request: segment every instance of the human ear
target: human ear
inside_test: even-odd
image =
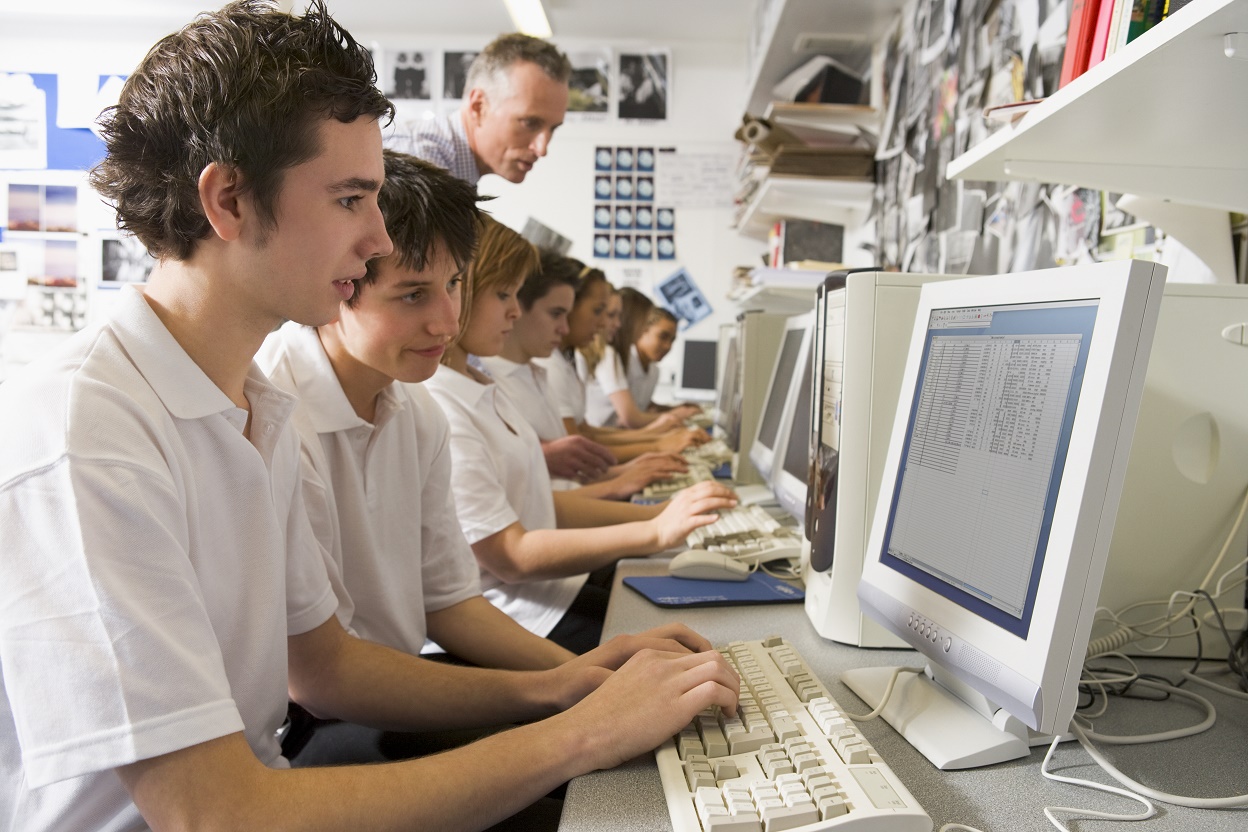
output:
[[[242,204],[240,175],[237,169],[211,161],[202,171],[198,180],[198,193],[205,216],[215,233],[223,240],[234,240],[240,236],[243,224],[244,208]]]
[[[480,87],[473,87],[468,94],[468,109],[470,117],[475,124],[479,126],[482,122],[489,108],[489,102],[484,89]]]

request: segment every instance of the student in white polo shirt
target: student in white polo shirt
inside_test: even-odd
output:
[[[477,252],[467,272],[472,295],[471,314],[458,342],[449,347],[441,367],[425,385],[446,411],[452,431],[452,481],[460,522],[480,565],[485,596],[527,628],[579,653],[597,643],[606,601],[605,589],[586,582],[587,573],[609,566],[623,556],[657,553],[682,542],[689,532],[714,520],[713,511],[735,504],[732,491],[708,482],[684,491],[665,507],[639,506],[585,498],[567,491],[553,492],[536,434],[508,397],[488,377],[470,364],[469,356],[496,356],[520,312],[515,292],[539,264],[533,247],[511,229],[486,217]]]
[[[579,471],[575,479],[559,478],[551,465],[550,443],[567,436],[548,385],[545,368],[537,365],[533,359],[546,358],[557,348],[568,330],[567,317],[574,301],[575,279],[559,270],[544,271],[539,269],[530,274],[517,293],[522,313],[507,336],[500,355],[479,358],[481,365],[517,407],[542,440],[544,453],[556,488],[561,490],[576,489],[580,495],[624,500],[651,483],[687,470],[687,464],[679,455],[648,453],[608,470],[605,477],[596,481]],[[583,443],[592,441],[578,436]]]
[[[595,354],[582,349],[581,356],[586,362],[582,372],[587,379],[587,420],[594,425],[634,428],[671,424],[680,425],[686,419],[700,413],[701,409],[692,404],[661,408],[651,402],[659,381],[659,363],[670,351],[675,338],[677,320],[670,312],[655,305],[649,298],[635,289],[625,287],[619,291],[621,307],[620,324],[597,361],[591,361]]]
[[[606,315],[612,289],[601,270],[586,267],[578,261],[544,249],[541,253],[542,272],[565,273],[577,281],[574,305],[568,316],[568,331],[561,340],[560,348],[545,359],[533,359],[537,364],[545,369],[568,433],[582,435],[606,445],[621,460],[632,459],[646,452],[678,453],[688,447],[709,441],[709,436],[703,431],[674,427],[675,419],[664,421],[640,430],[595,427],[586,423],[586,392],[584,379],[577,365],[578,350],[590,344],[607,325]]]
[[[0,593],[0,810],[5,828],[30,832],[57,830],[485,828],[578,774],[617,763],[658,744],[711,704],[734,710],[739,682],[715,652],[690,654],[674,640],[658,640],[615,672],[603,666],[520,673],[433,665],[346,634],[334,614],[337,604],[303,506],[297,436],[287,422],[296,402],[266,380],[251,358],[283,318],[318,326],[331,320],[370,260],[392,250],[375,199],[384,175],[379,121],[393,110],[378,90],[369,53],[330,18],[319,0],[300,18],[253,0],[207,13],[154,47],[125,82],[118,104],[104,116],[105,157],[91,181],[158,261],[145,288],[127,287],[116,313],[0,385],[0,513],[5,558]],[[316,713],[405,730],[549,717],[430,759],[381,766],[288,770],[276,739],[290,693]]]

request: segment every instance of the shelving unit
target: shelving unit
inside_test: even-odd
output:
[[[974,181],[1034,180],[1133,194],[1229,211],[1248,211],[1248,103],[1248,60],[1229,58],[1223,52],[1224,34],[1248,31],[1248,0],[1196,0],[1054,94],[1011,128],[1002,129],[948,164],[948,177]]]
[[[775,175],[764,180],[752,198],[737,227],[739,233],[758,239],[766,240],[773,224],[778,220],[790,218],[813,220],[853,227],[863,222],[869,210],[875,185],[869,181],[798,177]]]
[[[882,38],[908,0],[771,0],[774,24],[762,42],[756,66],[748,85],[743,111],[755,114],[763,112],[771,100],[771,89],[789,73],[816,54],[829,54],[835,57],[848,55],[853,63],[862,63],[858,58],[865,48],[868,57],[872,45]],[[803,39],[804,48],[798,49],[799,39]]]

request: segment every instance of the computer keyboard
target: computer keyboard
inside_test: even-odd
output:
[[[867,740],[857,730],[792,645],[778,636],[733,643],[719,650],[742,677],[737,717],[727,718],[717,708],[706,710],[678,735],[657,748],[655,755],[674,832],[813,832],[848,829],[870,832],[930,832],[933,822]]]
[[[701,445],[687,448],[681,453],[687,462],[705,464],[715,468],[732,460],[733,450],[721,439],[714,438]]]
[[[649,501],[665,499],[672,496],[677,492],[701,482],[713,479],[713,468],[706,464],[693,461],[688,461],[687,471],[648,485],[633,498]]]
[[[777,560],[796,560],[801,556],[802,541],[797,528],[783,525],[760,506],[750,505],[720,511],[718,519],[712,524],[696,529],[686,537],[686,544],[691,548],[722,552],[749,563],[764,563]]]

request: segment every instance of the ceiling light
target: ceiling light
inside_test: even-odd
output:
[[[546,38],[552,36],[552,31],[542,4],[541,0],[503,0],[514,25],[519,32],[535,37]]]

